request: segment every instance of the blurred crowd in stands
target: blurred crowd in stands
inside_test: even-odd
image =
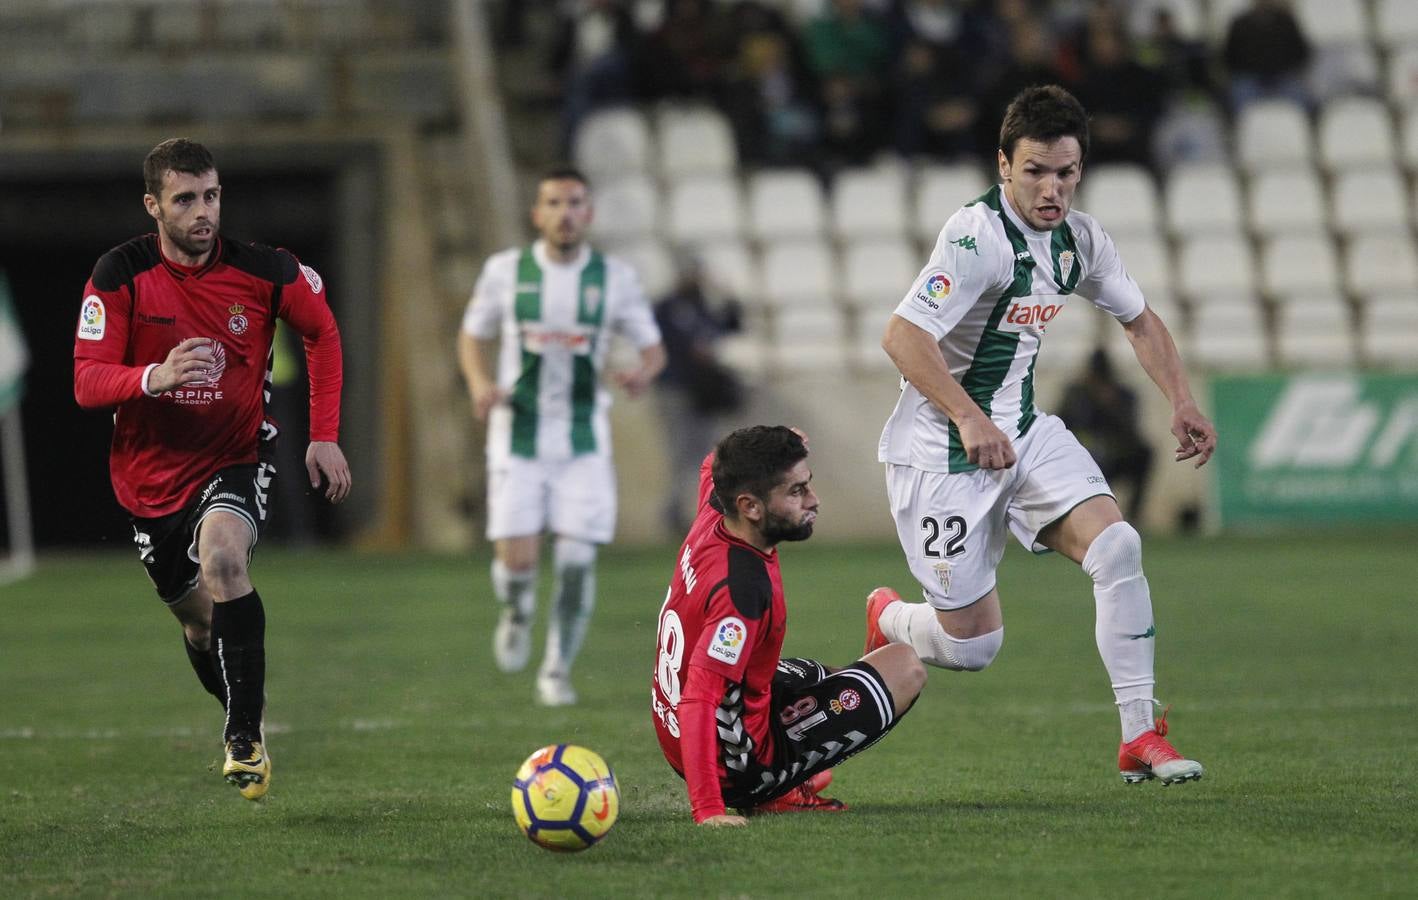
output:
[[[709,102],[723,110],[734,125],[741,159],[749,165],[810,165],[826,171],[866,162],[887,151],[911,158],[982,160],[993,154],[1000,113],[1014,92],[1032,83],[1057,82],[1073,90],[1093,116],[1093,161],[1154,164],[1154,131],[1165,113],[1186,107],[1215,109],[1228,116],[1256,98],[1285,97],[1312,108],[1304,76],[1312,48],[1284,0],[1258,0],[1236,12],[1219,44],[1184,36],[1165,5],[1099,0],[824,0],[816,16],[791,17],[792,3],[709,0],[567,0],[557,5],[559,25],[550,59],[564,90],[564,138],[568,142],[585,114],[603,106],[664,100]]]

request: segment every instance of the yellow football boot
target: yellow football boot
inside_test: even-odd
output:
[[[253,741],[242,738],[234,738],[226,742],[226,759],[223,768],[223,777],[230,783],[238,787],[242,796],[249,800],[258,800],[266,794],[271,780],[271,762],[261,741]]]

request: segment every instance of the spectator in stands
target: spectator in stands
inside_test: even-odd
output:
[[[977,115],[975,70],[960,43],[965,22],[960,6],[952,0],[907,0],[894,10],[891,24],[895,63],[894,77],[895,105],[894,145],[898,153],[908,157],[926,155],[941,157],[972,156],[976,151],[974,136]]]
[[[552,66],[563,84],[563,148],[568,151],[581,120],[590,112],[601,107],[630,102],[633,98],[639,54],[639,38],[627,0],[571,0],[561,6],[559,26],[552,53]]]
[[[1128,492],[1127,521],[1139,522],[1149,480],[1153,451],[1139,431],[1136,393],[1116,378],[1106,351],[1100,347],[1091,354],[1084,372],[1066,387],[1058,415],[1095,459],[1110,486],[1125,485]]]
[[[719,299],[713,285],[707,281],[699,259],[685,252],[677,260],[677,282],[669,293],[655,302],[654,312],[669,360],[657,384],[657,394],[670,451],[670,476],[663,514],[666,527],[675,535],[685,532],[694,513],[696,474],[703,456],[712,448],[723,427],[719,418],[737,410],[742,404],[742,387],[734,373],[717,358],[717,345],[722,337],[740,329],[740,306],[733,298]]]
[[[820,81],[820,98],[823,111],[823,143],[834,162],[855,165],[864,164],[883,143],[884,126],[888,123],[886,74],[890,67],[890,32],[885,18],[866,9],[861,0],[833,0],[829,12],[810,21],[805,33],[805,45],[810,65]]]
[[[1005,109],[1017,94],[1026,87],[1067,81],[1057,63],[1057,56],[1052,35],[1033,17],[1024,16],[1013,20],[1009,23],[1010,49],[1007,65],[990,83],[982,88],[981,108],[992,110]],[[976,142],[982,147],[997,147],[998,134],[993,132],[989,117],[981,117]]]
[[[1314,99],[1305,82],[1305,73],[1311,57],[1311,47],[1298,22],[1283,0],[1254,0],[1251,8],[1237,15],[1230,24],[1224,45],[1223,58],[1229,77],[1229,91],[1232,113],[1238,113],[1246,105],[1259,99],[1289,99],[1312,111]]]
[[[1090,162],[1128,162],[1150,167],[1153,129],[1166,101],[1160,77],[1134,59],[1130,54],[1126,36],[1117,22],[1093,21],[1088,29],[1081,50],[1081,77],[1074,93],[1090,112]]]
[[[748,34],[741,39],[724,93],[724,109],[735,130],[740,158],[748,163],[770,165],[814,165],[820,131],[820,121],[810,77],[806,71],[795,66],[790,44],[777,31],[765,30]]]
[[[1216,98],[1217,92],[1210,73],[1210,54],[1205,42],[1189,38],[1179,32],[1172,10],[1160,5],[1154,12],[1151,30],[1140,42],[1137,55],[1140,62],[1157,72],[1163,83],[1164,90],[1170,95],[1185,97],[1199,95],[1209,98]]]
[[[718,5],[710,0],[667,0],[663,22],[646,38],[646,57],[645,80],[647,91],[651,96],[703,99],[712,99],[722,83],[730,45],[727,17]]]

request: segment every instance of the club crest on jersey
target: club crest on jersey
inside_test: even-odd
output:
[[[840,715],[843,711],[852,711],[859,707],[861,700],[860,694],[855,690],[848,688],[840,692],[837,698],[832,699],[828,704],[833,713]]]
[[[950,589],[952,572],[952,564],[945,562],[938,562],[932,565],[942,592],[948,594]]]
[[[90,295],[84,299],[81,312],[77,335],[78,339],[95,341],[103,340],[106,330],[106,311],[102,300],[97,295]]]
[[[596,285],[589,285],[584,288],[582,295],[586,314],[593,316],[599,308],[603,299],[603,293],[600,287]]]
[[[746,636],[746,627],[743,621],[736,617],[731,616],[723,619],[717,625],[707,650],[709,655],[731,665],[738,661]]]
[[[231,315],[228,322],[228,327],[231,332],[236,335],[241,335],[249,328],[249,321],[244,315],[244,306],[238,303],[231,306],[228,311]]]
[[[1072,271],[1075,261],[1075,253],[1067,250],[1060,253],[1058,258],[1060,270],[1061,280],[1067,282]]]
[[[321,292],[323,285],[322,279],[314,269],[301,263],[300,269],[304,277],[311,289],[312,293],[318,294]]]

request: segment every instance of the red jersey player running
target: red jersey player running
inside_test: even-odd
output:
[[[683,545],[658,625],[658,651],[651,697],[657,738],[670,765],[685,778],[695,822],[707,825],[745,825],[744,817],[726,814],[729,806],[746,813],[843,810],[846,805],[819,795],[831,779],[830,768],[882,738],[912,705],[925,683],[925,669],[908,645],[890,644],[841,669],[830,668],[808,658],[779,659],[787,624],[776,544],[810,538],[820,502],[811,487],[807,442],[799,431],[780,426],[756,426],[735,431],[722,440],[701,466],[698,514]]]
[[[226,709],[224,777],[249,799],[260,799],[270,785],[271,769],[262,734],[265,662],[263,605],[248,576],[248,563],[268,513],[277,424],[265,414],[271,388],[271,347],[278,317],[303,336],[309,372],[311,441],[305,459],[312,488],[326,480],[325,498],[338,504],[352,486],[348,465],[337,443],[342,369],[339,335],[318,274],[286,251],[219,239],[221,189],[212,156],[202,144],[174,138],[157,145],[144,160],[145,204],[158,232],[128,241],[101,256],[85,289],[74,349],[76,400],[85,408],[117,407],[110,459],[111,479],[117,500],[130,512],[140,556],[160,596],[182,625],[188,657],[201,683]]]

